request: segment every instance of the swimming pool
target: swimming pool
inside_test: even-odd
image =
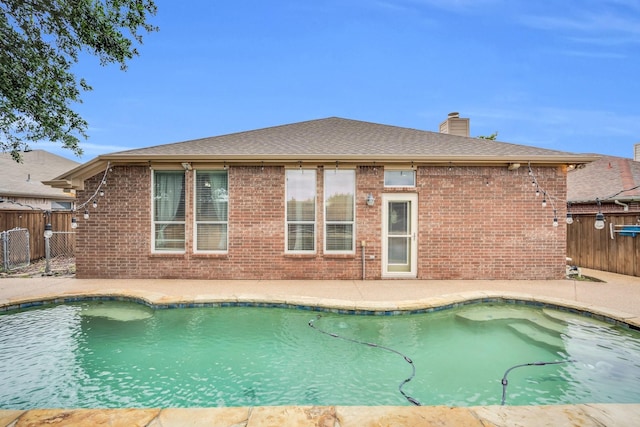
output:
[[[157,310],[133,302],[95,301],[43,307],[0,315],[0,408],[79,407],[192,407],[294,405],[411,405],[406,395],[423,405],[477,406],[502,404],[503,392],[508,405],[640,402],[640,333],[566,312],[517,304],[472,304],[435,312],[393,316],[362,316],[269,307],[230,307]],[[525,365],[536,362],[562,362],[548,365]]]

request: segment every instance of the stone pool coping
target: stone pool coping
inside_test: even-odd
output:
[[[81,409],[75,410],[53,409],[42,409],[25,411],[13,410],[0,410],[0,426],[12,427],[53,426],[91,426],[130,427],[135,426],[158,427],[198,426],[219,427],[263,427],[267,426],[324,427],[447,426],[463,427],[514,426],[573,426],[594,427],[610,426],[629,427],[636,426],[640,415],[640,404],[582,404],[581,405],[448,407],[444,406],[401,407],[387,406],[368,407],[358,406],[304,406],[217,408],[171,409]]]
[[[286,298],[267,296],[231,296],[222,298],[203,295],[192,298],[179,298],[148,292],[117,289],[103,289],[105,290],[74,293],[57,296],[36,296],[0,301],[0,313],[49,305],[88,301],[124,301],[135,302],[156,309],[169,309],[207,307],[266,307],[299,309],[313,311],[325,311],[343,314],[364,315],[400,315],[425,313],[446,310],[465,305],[488,303],[502,303],[558,309],[640,331],[640,316],[630,313],[605,307],[552,297],[540,296],[523,293],[500,291],[476,291],[451,294],[408,301],[349,301],[338,299],[293,296]]]
[[[498,287],[507,289],[478,290],[443,294],[432,295],[402,300],[417,290],[410,283],[398,291],[398,297],[389,297],[390,288],[382,281],[375,284],[381,286],[372,293],[357,283],[328,283],[324,292],[297,292],[298,288],[289,284],[278,290],[260,282],[260,290],[253,291],[255,283],[230,283],[224,292],[215,292],[216,283],[196,283],[184,288],[184,281],[166,281],[162,283],[147,281],[97,281],[70,279],[0,279],[0,310],[20,308],[23,304],[33,306],[45,301],[51,303],[91,299],[127,299],[158,307],[169,307],[193,304],[246,304],[293,305],[304,308],[385,313],[420,311],[452,306],[469,301],[496,301],[519,302],[560,308],[638,329],[640,325],[640,305],[636,304],[640,290],[640,279],[622,276],[621,287],[573,283],[573,289],[569,288],[566,281],[476,281],[472,287]],[[246,427],[281,426],[361,427],[372,426],[560,426],[635,426],[640,418],[640,404],[580,404],[576,405],[450,407],[440,406],[404,407],[382,406],[367,407],[355,406],[288,406],[231,408],[101,409],[60,409],[0,410],[0,426],[20,427],[46,425],[83,426],[90,425],[167,427],[188,425],[193,426]],[[547,285],[542,292],[563,297],[512,291],[529,285],[537,287]],[[435,284],[453,290],[464,281],[452,281]],[[336,293],[337,286],[357,288]],[[388,286],[402,288],[403,284],[395,282]],[[613,296],[618,296],[614,304],[608,301]],[[619,308],[632,308],[634,314]],[[173,296],[177,291],[188,295]],[[423,281],[426,287],[435,282]],[[313,287],[323,285],[316,281]],[[362,286],[374,286],[367,282]],[[345,298],[333,298],[334,294]]]

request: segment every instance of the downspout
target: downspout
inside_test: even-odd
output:
[[[616,204],[624,207],[624,211],[627,212],[628,212],[629,208],[628,204],[623,203],[616,199],[614,202]]]
[[[362,239],[361,243],[362,263],[362,280],[365,280],[365,266],[366,268],[365,253],[366,241]]]

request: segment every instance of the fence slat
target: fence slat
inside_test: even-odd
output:
[[[47,219],[45,212],[41,211],[11,210],[0,209],[0,231],[9,230],[15,228],[26,228],[29,232],[30,257],[32,261],[45,257],[44,236],[44,229]],[[71,221],[72,213],[67,211],[51,211],[50,216],[53,232],[71,232]],[[69,244],[74,251],[75,247],[75,233],[69,240]]]
[[[637,224],[638,214],[606,214],[606,227],[602,231],[594,228],[595,216],[586,214],[573,214],[574,223],[567,226],[567,256],[572,259],[571,263],[582,267],[628,275],[640,276],[640,236],[635,237],[616,235],[611,240],[609,225]]]

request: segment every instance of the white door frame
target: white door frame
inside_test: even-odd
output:
[[[417,278],[418,243],[418,195],[415,193],[387,193],[382,195],[382,278]],[[395,216],[394,221],[401,220],[406,222],[407,227],[401,226],[398,230],[404,230],[404,232],[396,230],[392,235],[390,232],[391,220],[390,215]],[[390,259],[390,239],[394,239],[399,250],[396,260]],[[397,217],[398,211],[394,212],[389,210],[392,203],[399,203],[401,207],[404,201],[406,208],[403,212],[399,212],[400,218]]]

